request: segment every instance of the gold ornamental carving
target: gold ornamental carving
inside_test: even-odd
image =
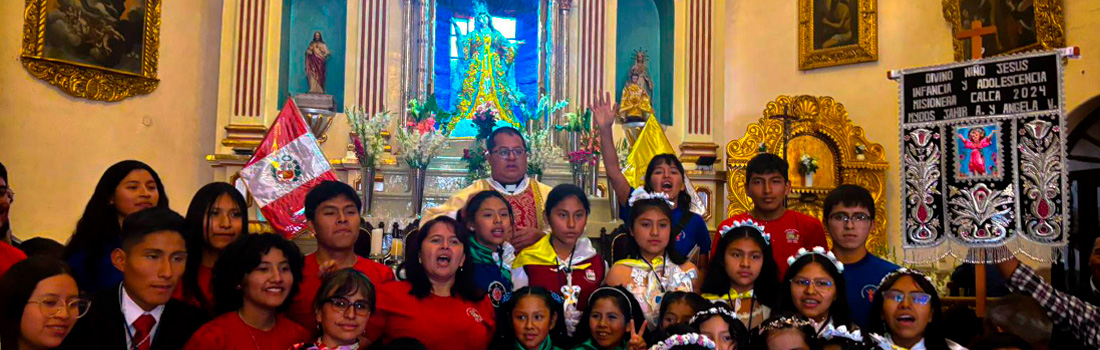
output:
[[[1047,50],[1066,47],[1066,39],[1063,0],[1035,0],[1020,4],[1016,10],[997,4],[990,5],[988,9],[991,13],[987,15],[974,15],[970,13],[974,6],[965,6],[980,2],[973,0],[942,0],[942,8],[944,19],[952,26],[952,41],[955,61],[965,61],[973,58],[969,51],[970,39],[959,39],[959,30],[970,29],[970,19],[982,19],[982,26],[996,27],[996,33],[983,37],[983,43],[990,41],[1004,47],[996,47],[992,55],[982,55],[988,57],[1016,54],[1029,51]],[[1017,42],[1016,44],[1000,42],[1004,35],[1015,36],[1005,41]],[[1033,12],[1033,16],[1018,18],[1020,14],[1027,14]],[[1007,26],[1005,18],[1013,18]],[[979,11],[985,10],[985,7],[978,6]],[[1014,15],[1010,12],[1014,10],[1019,11]],[[1014,31],[1019,35],[1012,35]],[[980,17],[989,17],[984,20]],[[1029,37],[1034,36],[1034,41]]]
[[[825,6],[817,9],[814,5],[822,0],[798,0],[798,47],[799,69],[804,70],[866,62],[878,61],[877,22],[877,0],[824,0]],[[847,28],[842,31],[836,28]],[[837,8],[843,5],[843,9]]]
[[[143,23],[140,38],[131,38],[141,43],[138,67],[132,71],[49,56],[46,49],[54,47],[47,40],[47,33],[54,30],[47,24],[51,11],[54,19],[67,16],[80,25],[74,26],[70,33],[84,34],[84,37],[73,35],[69,37],[85,38],[90,33],[101,35],[103,39],[96,39],[92,50],[99,55],[106,55],[111,52],[112,40],[130,40],[112,27],[96,24],[113,22],[103,20],[116,9],[95,8],[102,12],[83,12],[79,9],[65,13],[66,7],[56,0],[26,0],[24,20],[21,61],[31,75],[46,82],[75,97],[108,102],[115,102],[132,96],[151,93],[158,85],[157,68],[161,19],[161,0],[144,0]],[[134,8],[117,9],[123,13],[135,13]],[[73,2],[74,6],[84,6],[77,2]]]
[[[882,145],[872,142],[867,139],[863,128],[852,123],[844,106],[828,96],[820,97],[801,95],[797,96],[780,96],[767,104],[760,119],[748,126],[743,138],[731,140],[726,147],[727,165],[727,192],[729,203],[726,215],[730,216],[748,211],[754,206],[745,189],[746,180],[744,168],[750,159],[762,152],[780,155],[788,154],[788,162],[792,169],[790,176],[792,184],[791,194],[788,198],[788,208],[821,219],[824,196],[839,184],[856,184],[869,190],[874,200],[876,212],[875,223],[867,244],[869,251],[880,256],[887,256],[887,213],[885,199],[887,162]],[[822,167],[818,172],[827,172],[833,181],[829,183],[818,183],[811,187],[803,186],[796,164],[799,153],[812,154],[816,157],[829,158],[831,162],[821,162]],[[795,142],[790,143],[791,149],[784,149],[784,122],[771,117],[779,115],[788,115],[794,118],[790,123],[790,140],[808,139],[813,140],[806,149],[794,149]]]

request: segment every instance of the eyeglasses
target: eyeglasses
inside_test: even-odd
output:
[[[864,224],[870,222],[871,218],[868,214],[858,213],[852,216],[842,213],[836,213],[829,216],[831,220],[840,221],[846,224],[851,221],[860,224]]]
[[[523,148],[509,149],[498,149],[490,152],[490,153],[502,158],[509,158],[510,156],[521,157],[525,156],[527,151]]]
[[[340,313],[346,313],[349,308],[354,308],[355,314],[359,316],[369,316],[371,312],[370,307],[368,304],[362,301],[352,302],[345,298],[335,297],[327,299],[326,303],[331,306]]]
[[[821,278],[812,280],[804,278],[796,278],[791,281],[792,286],[798,286],[802,288],[808,288],[812,284],[818,289],[832,289],[834,285],[833,281]]]
[[[930,294],[921,292],[910,292],[908,295],[909,300],[913,303],[920,305],[926,305],[930,302],[931,296]],[[885,300],[892,300],[895,302],[900,303],[907,298],[904,292],[893,290],[888,290],[883,293]]]
[[[84,316],[90,308],[91,301],[83,297],[79,297],[70,299],[66,302],[60,298],[55,296],[46,296],[39,300],[31,300],[26,303],[34,303],[38,304],[41,311],[44,315],[51,316],[55,316],[63,309],[67,309],[69,315],[76,315],[77,318]]]

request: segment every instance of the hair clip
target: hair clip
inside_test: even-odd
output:
[[[807,326],[811,326],[812,322],[808,319],[802,316],[795,315],[793,316],[786,316],[775,319],[765,323],[760,326],[759,334],[775,330],[793,328],[797,328]]]
[[[550,292],[552,299],[559,304],[564,304],[564,300],[561,295],[558,294],[553,292]]]
[[[679,346],[694,345],[703,347],[707,349],[716,349],[716,345],[714,341],[710,339],[706,336],[698,333],[685,333],[687,334],[674,335],[650,347],[649,350],[669,350],[675,347]]]
[[[512,296],[512,292],[510,291],[505,291],[502,298],[501,299],[501,304],[506,303],[511,300]]]
[[[733,229],[741,227],[749,227],[753,228],[758,231],[762,236],[766,244],[770,245],[770,234],[765,231],[765,227],[761,224],[757,223],[750,218],[745,220],[739,221],[732,221],[731,225],[725,226],[720,227],[720,237],[722,237],[727,233]]]
[[[643,187],[639,187],[632,192],[628,202],[629,206],[633,206],[635,202],[640,200],[661,199],[665,201],[670,207],[675,205],[673,201],[666,194],[662,192],[656,191],[652,193],[647,192]]]
[[[879,284],[879,289],[881,289],[883,284],[889,279],[897,275],[903,274],[913,276],[918,276],[922,277],[934,286],[936,283],[928,276],[921,272],[903,267],[899,267],[898,269],[894,271],[889,273],[883,277]]]
[[[716,315],[723,315],[727,316],[732,319],[738,319],[735,313],[727,308],[723,307],[713,307],[708,309],[697,312],[690,320],[687,324],[694,324],[698,320],[711,316]]]
[[[807,255],[814,254],[820,255],[830,260],[834,265],[839,272],[843,272],[844,268],[843,264],[835,257],[834,253],[826,251],[824,247],[816,246],[811,250],[807,250],[804,248],[799,248],[798,253],[792,256],[787,259],[788,265],[793,265],[796,260],[802,257]]]
[[[830,323],[825,329],[822,334],[821,337],[825,339],[831,339],[835,337],[839,337],[849,339],[859,343],[863,343],[863,337],[860,330],[854,329],[850,332],[848,331],[846,326],[842,325],[839,327],[835,327]]]

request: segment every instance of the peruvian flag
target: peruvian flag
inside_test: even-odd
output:
[[[293,100],[288,98],[280,113],[268,131],[252,157],[241,171],[240,176],[248,188],[266,220],[279,232],[288,238],[292,238],[305,228],[306,222],[304,215],[304,198],[313,187],[323,181],[338,181],[336,176]]]

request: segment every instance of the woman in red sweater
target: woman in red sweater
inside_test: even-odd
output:
[[[220,315],[201,327],[184,346],[186,350],[234,349],[285,350],[295,344],[311,340],[311,333],[277,312],[288,308],[302,275],[303,257],[295,245],[280,236],[272,234],[247,235],[228,245],[213,268],[213,284],[216,303],[214,308]]]
[[[179,286],[175,289],[173,298],[186,302],[202,309],[208,313],[213,315],[213,290],[211,284],[213,267],[222,251],[232,242],[243,235],[247,235],[247,204],[240,192],[230,184],[222,182],[214,182],[204,186],[197,191],[188,208],[186,219],[188,223],[188,231],[184,233],[189,253],[185,270]]]
[[[487,349],[495,329],[494,308],[482,289],[478,289],[474,280],[474,264],[468,244],[469,234],[465,227],[450,217],[440,216],[423,224],[419,232],[412,236],[408,249],[406,268],[407,280],[378,286],[377,310],[369,319],[366,333],[368,341],[388,343],[397,338],[415,338],[428,349],[463,349],[478,350]]]

